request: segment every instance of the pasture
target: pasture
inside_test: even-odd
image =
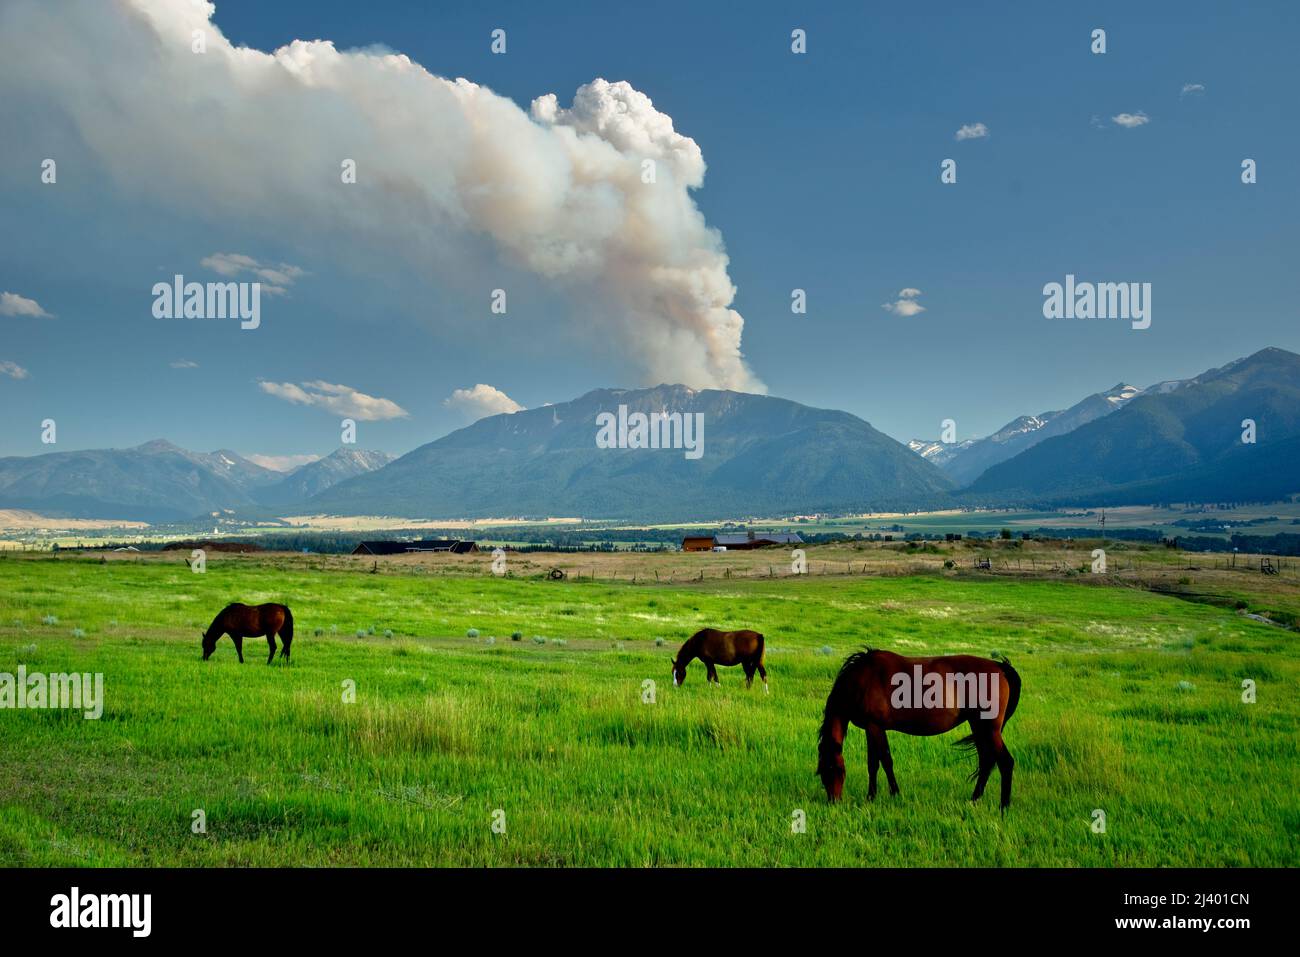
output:
[[[547,557],[533,555],[503,579],[489,574],[487,560],[352,559],[344,556],[209,555],[205,574],[192,574],[177,556],[8,555],[0,559],[0,672],[103,672],[106,704],[100,721],[62,710],[0,710],[0,864],[85,866],[372,865],[423,866],[1294,866],[1300,863],[1298,634],[1232,609],[1148,591],[1121,576],[1101,582],[1007,566],[984,576],[942,566],[942,556],[808,548],[808,565],[863,561],[861,573],[793,577],[762,568],[772,557],[737,556],[734,576],[712,555],[606,556],[583,578],[575,555],[567,581],[546,581]],[[1023,699],[1004,736],[1017,761],[1015,802],[1005,818],[997,813],[996,780],[980,805],[968,802],[974,758],[950,745],[964,730],[933,738],[889,737],[902,796],[868,802],[864,735],[855,729],[844,746],[848,772],[843,803],[829,807],[816,774],[816,734],[825,697],[844,655],[867,644],[911,655],[1004,652],[1024,679]],[[745,689],[740,669],[720,669],[721,687],[708,687],[698,661],[681,689],[671,686],[670,656],[703,625],[763,631],[772,693]],[[263,639],[248,639],[242,667],[228,638],[203,663],[199,632],[230,601],[288,603],[295,616],[294,665],[265,665]],[[1295,614],[1295,581],[1265,582],[1219,573],[1213,589]],[[1242,703],[1242,680],[1256,682],[1258,701]],[[1178,581],[1175,556],[1154,555]]]

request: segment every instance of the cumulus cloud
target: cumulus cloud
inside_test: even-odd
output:
[[[0,315],[26,317],[39,317],[46,318],[51,316],[36,301],[11,292],[0,292]]]
[[[1181,87],[1180,98],[1190,95],[1196,95],[1205,93],[1205,86],[1200,83],[1186,83]]]
[[[19,380],[28,378],[29,373],[26,369],[14,362],[7,360],[0,360],[0,375]]]
[[[741,353],[743,317],[731,307],[735,295],[721,234],[707,224],[690,191],[702,187],[706,165],[699,147],[632,85],[598,79],[580,87],[567,107],[552,93],[537,97],[528,110],[472,81],[438,77],[406,56],[378,48],[340,51],[328,40],[296,40],[270,53],[232,45],[211,20],[212,4],[161,0],[67,0],[7,0],[0,8],[0,83],[25,126],[14,135],[39,143],[69,123],[126,198],[142,197],[191,215],[260,230],[269,239],[307,244],[319,237],[356,236],[429,272],[454,269],[448,259],[484,247],[494,259],[540,276],[573,300],[589,341],[613,346],[640,365],[643,380],[764,392]],[[356,184],[340,183],[341,162],[356,163]],[[192,32],[205,33],[206,54],[191,53]],[[653,161],[654,182],[644,182],[645,161]],[[94,63],[94,70],[69,70],[68,63]]]
[[[252,454],[245,454],[245,458],[254,463],[270,470],[287,473],[302,466],[319,460],[321,456],[312,454],[271,455]]]
[[[882,308],[896,315],[904,317],[911,317],[925,311],[925,307],[920,305],[916,300],[922,294],[920,289],[908,287],[898,291],[896,302],[882,304]]]
[[[198,363],[187,359],[178,359],[170,363],[170,367],[174,369],[191,369],[200,367]]]
[[[215,253],[200,260],[200,265],[228,278],[244,275],[250,275],[260,282],[263,293],[274,295],[284,294],[293,283],[304,274],[304,269],[284,263],[274,265],[262,263],[247,255],[231,253]]]
[[[1125,128],[1135,128],[1149,123],[1149,118],[1142,110],[1132,114],[1126,112],[1116,115],[1111,118],[1113,123]]]
[[[292,403],[322,408],[339,415],[365,421],[378,421],[405,417],[409,414],[398,404],[387,399],[368,395],[348,386],[316,380],[299,384],[262,381],[258,384],[263,391]]]
[[[958,129],[954,137],[958,141],[970,139],[989,137],[990,133],[986,125],[982,122],[978,122],[973,124],[965,124]]]
[[[443,402],[444,406],[460,411],[473,420],[496,414],[517,412],[526,408],[492,385],[480,383],[469,389],[457,389]]]

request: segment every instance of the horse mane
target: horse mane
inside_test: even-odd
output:
[[[831,736],[831,728],[835,719],[840,716],[841,699],[844,692],[845,679],[868,661],[874,650],[864,645],[863,650],[850,653],[843,662],[833,683],[825,705],[823,720],[818,733],[819,752],[823,751]]]
[[[204,633],[205,636],[213,630],[222,620],[226,614],[236,603],[231,601],[219,611],[214,617],[208,628]]]
[[[851,653],[846,657],[840,668],[836,678],[835,684],[838,684],[840,678],[850,671],[855,669],[866,661],[875,651],[867,645],[862,650]]]

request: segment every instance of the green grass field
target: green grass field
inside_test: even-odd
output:
[[[211,558],[202,576],[172,562],[46,556],[0,559],[0,671],[103,672],[107,704],[98,722],[67,711],[0,710],[0,863],[11,865],[382,865],[1293,866],[1300,863],[1298,635],[1218,608],[1131,588],[945,575],[718,581],[678,585],[435,577],[405,571],[318,570],[292,558]],[[996,773],[980,806],[968,802],[974,758],[950,746],[960,732],[927,739],[890,735],[902,796],[868,802],[864,736],[856,730],[845,748],[849,771],[843,804],[828,807],[814,772],[816,729],[832,677],[845,654],[866,644],[912,654],[1003,651],[1024,677],[1023,699],[1004,736],[1017,760],[1015,802],[1005,819],[998,814]],[[767,634],[772,695],[745,689],[740,669],[721,669],[722,688],[709,688],[697,662],[683,688],[672,688],[668,658],[682,640],[704,625],[757,628]],[[287,602],[297,619],[293,667],[266,666],[264,640],[248,639],[242,668],[227,638],[207,664],[200,660],[199,632],[229,600]],[[1242,703],[1242,679],[1257,682],[1258,702]],[[1106,833],[1093,832],[1094,808],[1105,812]],[[797,810],[806,812],[806,833],[791,833]],[[195,809],[205,812],[206,833],[191,829]],[[654,703],[643,703],[647,678],[657,682]],[[342,701],[347,681],[355,682],[356,703]],[[504,834],[491,826],[504,811]]]

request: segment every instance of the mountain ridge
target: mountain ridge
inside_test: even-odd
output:
[[[1067,434],[1082,425],[1115,411],[1144,391],[1137,387],[1121,382],[1110,389],[1090,395],[1066,409],[1019,416],[988,436],[948,444],[913,440],[908,446],[931,459],[962,488],[969,485],[990,468],[1053,436]]]
[[[1112,504],[1118,501],[1173,501],[1272,500],[1300,491],[1300,461],[1293,454],[1300,436],[1300,355],[1271,347],[1161,390],[1147,390],[1113,414],[1088,423],[1067,434],[1050,438],[987,470],[962,493],[967,499],[1049,504]],[[1245,420],[1255,422],[1255,442],[1243,442]]]
[[[943,502],[951,485],[942,473],[863,420],[844,411],[815,409],[790,400],[724,390],[695,390],[676,384],[640,389],[597,388],[569,402],[487,417],[411,451],[376,473],[343,482],[307,503],[313,510],[406,515],[446,518],[569,515],[604,518],[684,519],[725,514],[791,513],[822,507],[887,506]],[[677,449],[597,449],[598,414],[617,413],[621,405],[631,413],[699,413],[704,415],[704,457],[694,462]]]
[[[1187,379],[1161,382],[1142,390],[1121,382],[1064,410],[1014,418],[990,438],[960,442],[962,456],[977,455],[980,442],[1002,457],[964,487],[937,465],[950,447],[914,441],[906,447],[849,412],[816,408],[779,397],[665,384],[642,389],[598,388],[567,402],[486,417],[398,456],[345,447],[287,473],[266,469],[233,451],[192,452],[159,438],[125,449],[82,450],[0,458],[0,507],[79,517],[157,522],[188,521],[220,511],[267,517],[301,511],[440,519],[574,517],[659,522],[808,514],[921,510],[958,505],[1036,506],[1122,504],[1161,501],[1266,501],[1300,492],[1300,412],[1300,356],[1272,346]],[[684,448],[641,448],[624,421],[625,448],[600,448],[601,416],[619,417],[623,418],[701,415],[703,452],[697,460]],[[1256,423],[1256,443],[1240,441],[1246,419]]]

